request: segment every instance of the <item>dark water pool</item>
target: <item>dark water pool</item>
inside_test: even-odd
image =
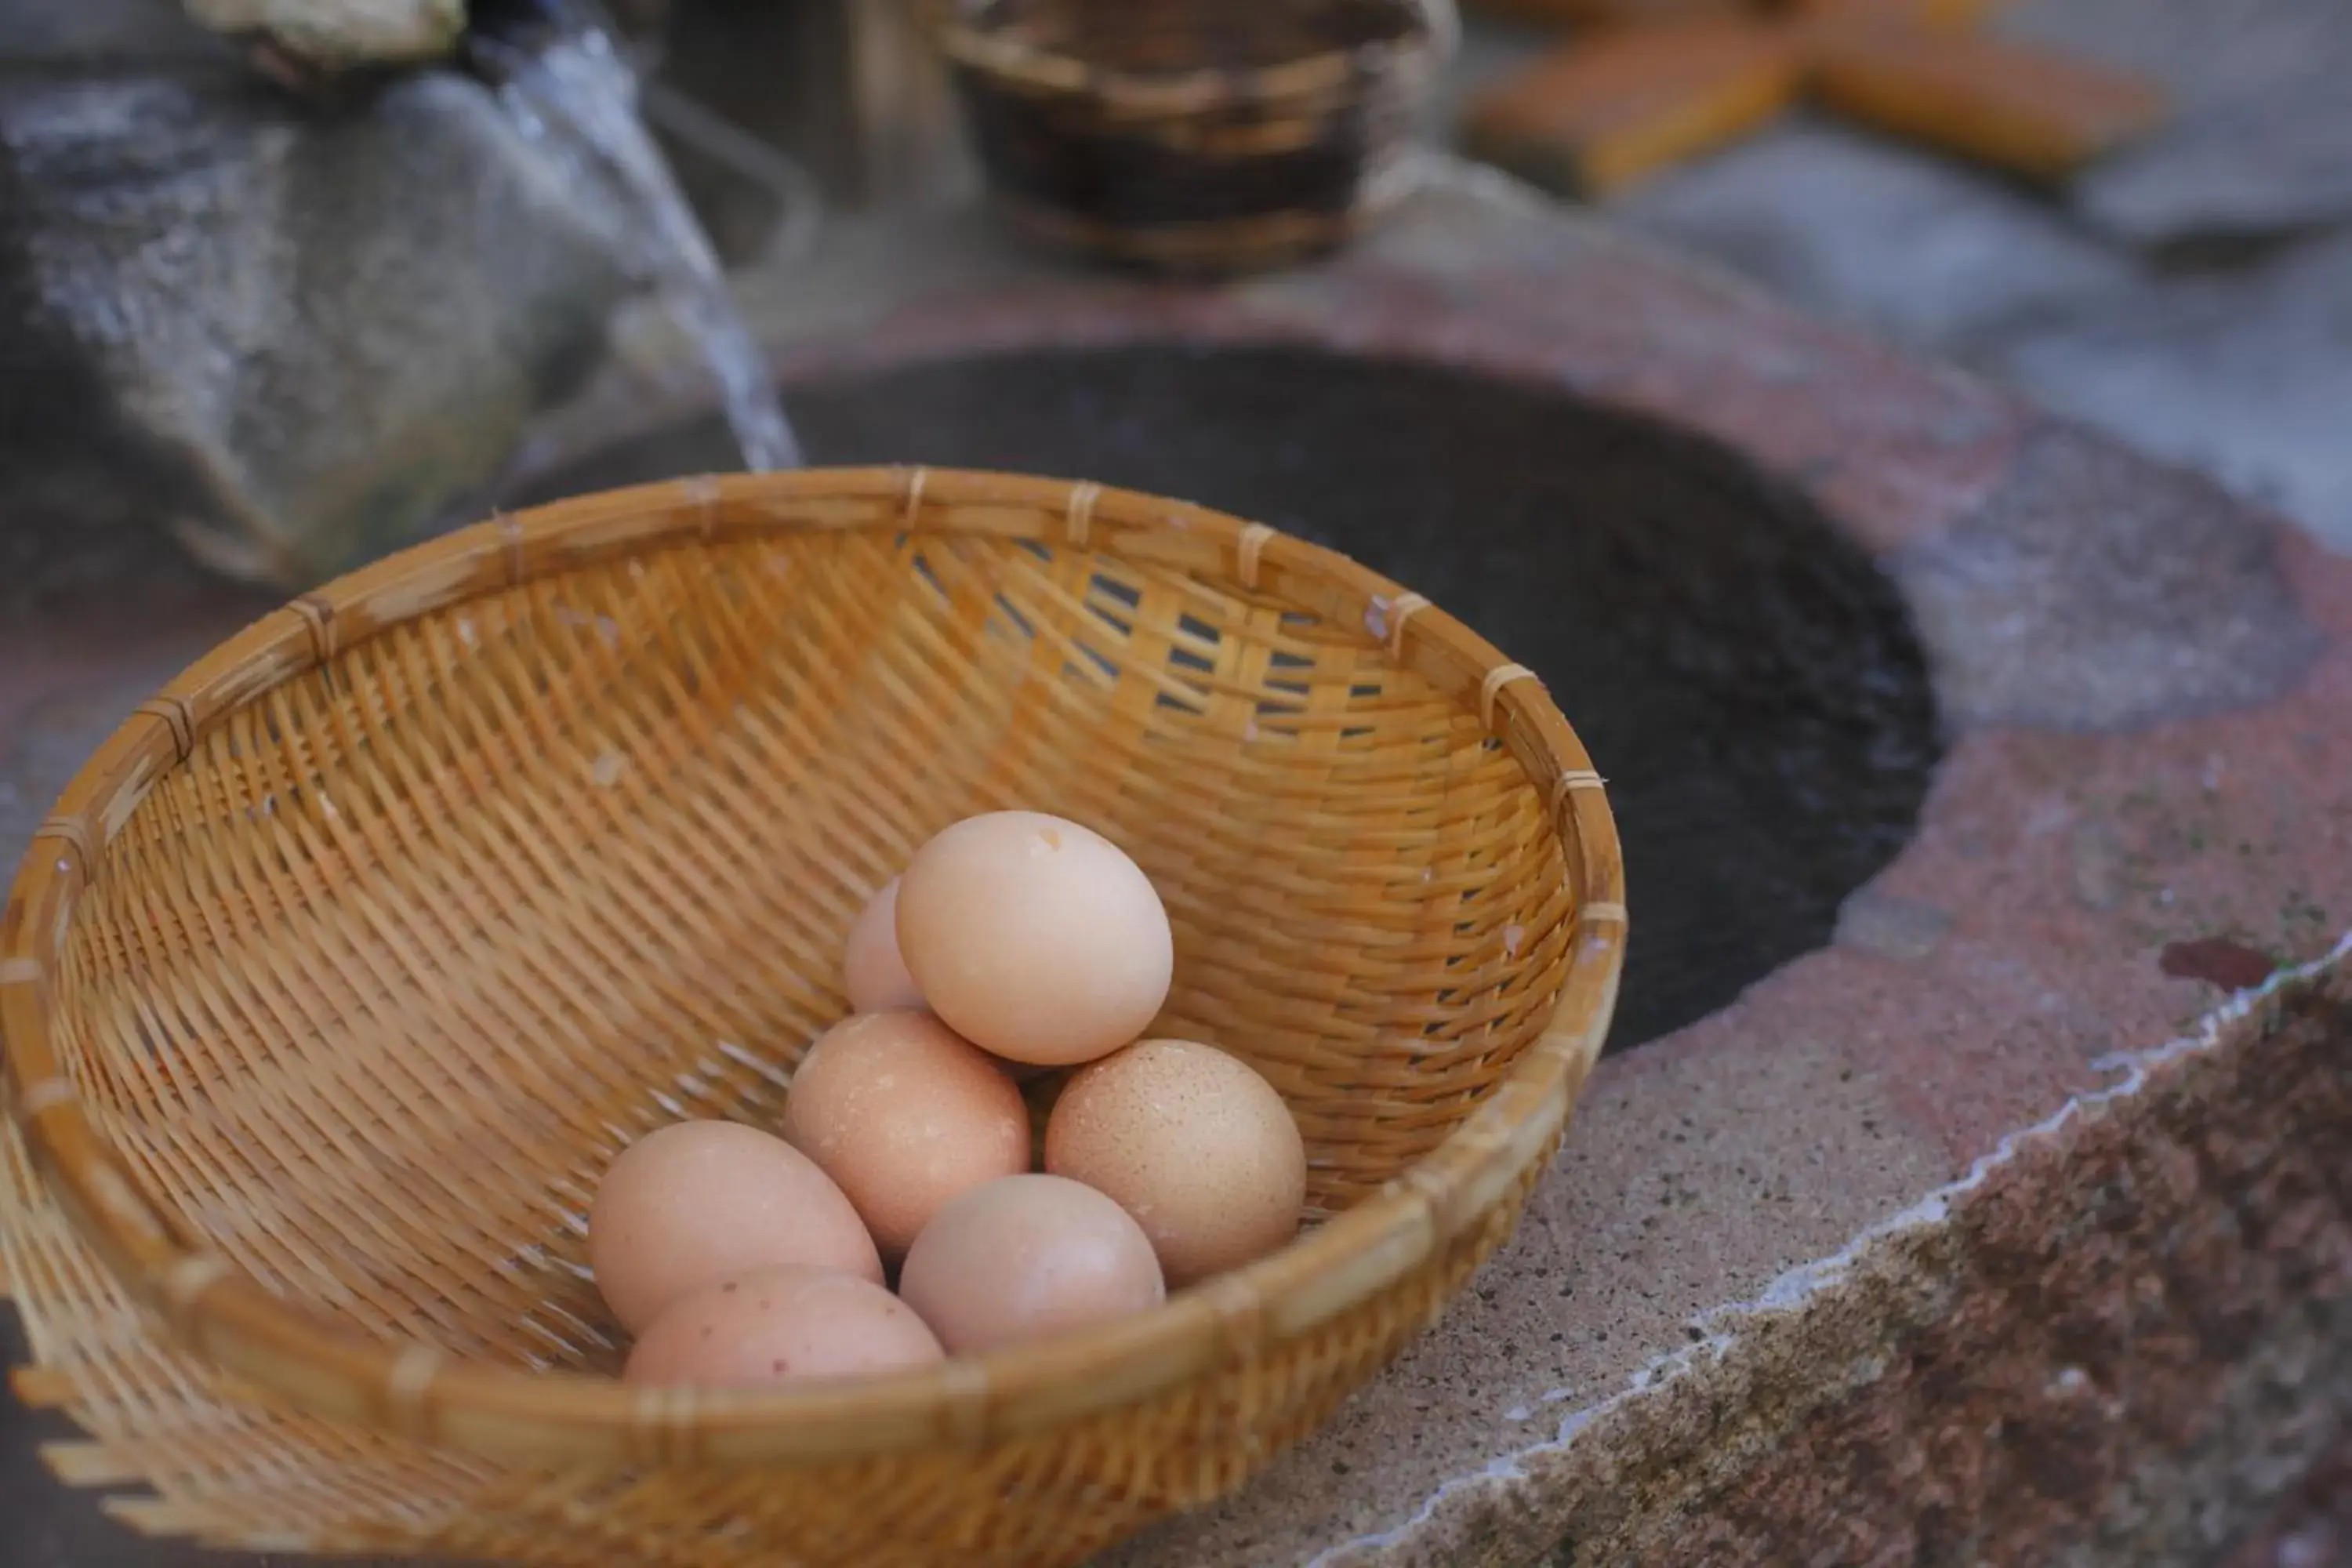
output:
[[[1634,934],[1612,1049],[1655,1038],[1724,1005],[1757,978],[1828,940],[1842,899],[1889,860],[1911,832],[1940,751],[1938,721],[1921,650],[1892,585],[1803,499],[1714,443],[1559,392],[1424,365],[1296,350],[1164,347],[1019,353],[961,359],[789,389],[786,402],[813,460],[823,464],[922,463],[1084,478],[1180,497],[1265,521],[1339,548],[1432,597],[1542,676],[1608,777],[1625,846]],[[724,426],[715,419],[614,447],[533,487],[529,500],[737,465]]]

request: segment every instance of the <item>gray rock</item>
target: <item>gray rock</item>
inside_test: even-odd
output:
[[[0,15],[0,469],[9,473],[10,518],[0,523],[0,602],[114,570],[168,532],[226,572],[289,586],[310,582],[403,541],[488,480],[527,420],[594,363],[611,307],[634,286],[619,258],[627,226],[618,197],[552,154],[477,79],[436,69],[353,87],[335,103],[300,101],[227,65],[172,5],[139,0],[51,0]],[[72,58],[73,47],[100,35],[110,65]],[[64,48],[45,69],[17,42]]]
[[[2337,77],[2326,84],[2297,88],[2262,101],[2200,115],[2084,176],[2074,196],[2077,206],[2092,222],[2134,245],[2164,246],[2206,237],[2264,237],[2321,226],[2352,217],[2352,93]]]
[[[2279,507],[2338,551],[2352,551],[2352,233],[2298,249],[2248,273],[2158,281],[2087,306],[2081,313],[1984,352],[1985,362],[2047,405],[2095,423],[2151,451],[2206,470],[2234,489]]]
[[[1800,119],[1638,190],[1612,210],[1654,237],[1707,254],[1797,303],[1858,322],[1907,345],[1940,351],[1973,336],[2058,314],[2078,300],[2126,285],[2132,276],[2132,262],[2076,232],[2061,213],[1961,167],[1877,137]]]
[[[236,60],[235,46],[188,22],[176,0],[9,0],[0,7],[0,57],[11,73],[37,69],[121,68],[133,62],[152,68],[157,64],[226,66]]]
[[[2078,212],[2131,244],[2162,245],[2207,237],[2296,232],[2352,218],[2352,6],[2300,0],[2201,0],[2150,5],[2143,0],[2035,0],[2006,18],[2005,26],[2023,36],[2151,75],[2168,85],[2178,106],[2172,124],[2078,179],[2073,199]]]
[[[1886,563],[1913,609],[1948,717],[1961,725],[2011,723],[2060,730],[2107,732],[2259,704],[2282,693],[2304,676],[2326,642],[2302,615],[2280,572],[2273,535],[2199,475],[2154,468],[2095,433],[2056,422],[2029,437],[2008,482],[1974,518],[1893,554]]]
[[[2209,236],[2259,237],[2352,213],[2352,7],[2280,0],[2189,0],[2150,9],[2136,0],[2035,0],[2010,23],[2031,37],[2166,78],[2181,96],[2174,129],[2084,175],[2064,203],[2031,197],[1979,173],[1863,133],[1801,118],[1640,191],[1616,210],[1639,228],[1729,265],[1789,300],[2010,382],[2032,396],[2284,510],[2335,549],[2352,550],[2352,449],[2342,410],[2352,406],[2352,233],[2305,237],[2263,259],[2191,275],[2161,264],[2130,242],[2168,243]]]

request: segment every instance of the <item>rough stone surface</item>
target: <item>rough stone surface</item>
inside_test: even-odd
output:
[[[2152,7],[2133,0],[2034,0],[2006,18],[2003,26],[2023,36],[2150,75],[2166,83],[2176,102],[2172,122],[2147,142],[2087,172],[2072,194],[2073,205],[2094,222],[2134,244],[2165,244],[2199,237],[2292,233],[2352,220],[2352,98],[2342,88],[2352,65],[2352,22],[2340,8],[2306,0],[2194,0]]]
[[[26,65],[0,77],[0,463],[9,471],[9,512],[0,526],[0,607],[168,558],[174,538],[224,571],[297,587],[403,542],[488,479],[531,415],[593,363],[612,305],[636,285],[622,258],[631,221],[610,185],[568,167],[481,83],[443,69],[415,72],[331,105],[299,103],[184,38],[190,27],[171,0],[45,0],[0,14],[0,53]]]
[[[2352,444],[2341,439],[2335,414],[2352,395],[2352,9],[2299,0],[2030,0],[2002,14],[2003,27],[2161,78],[2177,95],[2177,115],[2160,134],[2083,174],[2065,192],[2037,195],[1849,126],[1807,116],[1666,176],[1613,209],[1633,226],[1724,263],[1795,301],[1991,375],[2155,452],[2194,465],[2243,496],[2283,509],[2339,549],[2352,551]]]
[[[1804,115],[1633,193],[1615,211],[1648,235],[1718,260],[1801,306],[1843,317],[1907,345],[1961,344],[1992,333],[2026,331],[2083,300],[2110,294],[2138,281],[2133,259],[2061,221],[2046,203],[1919,150]]]
[[[2231,1492],[2264,1497],[2312,1467],[2338,1432],[2343,1415],[2312,1391],[2352,1392],[2352,1186],[2327,1149],[2351,1122],[2352,981],[2322,973],[2170,1049],[2116,1065],[2118,1076],[1831,1259],[1778,1281],[1764,1299],[1705,1317],[1699,1342],[1652,1366],[1648,1384],[1439,1501],[1414,1551],[1363,1543],[1325,1555],[1324,1563],[1517,1564],[1544,1558],[1559,1567],[1668,1561],[1704,1568],[1798,1560],[1822,1562],[2202,1563],[2229,1544]]]
[[[2352,405],[2352,230],[2229,274],[2162,279],[2127,294],[2086,302],[2038,331],[1988,342],[1988,358],[2050,406],[2124,434],[2137,447],[2199,468],[2245,494],[2305,520],[2339,547],[2352,551],[2352,449],[2342,412]]]
[[[1116,1564],[1924,1562],[2178,1563],[2262,1527],[2328,1441],[2352,1385],[2344,1169],[2319,1157],[2349,1136],[2340,938],[2352,908],[2352,561],[1959,375],[1933,371],[1492,186],[1442,175],[1376,240],[1327,269],[1202,295],[1046,269],[961,220],[841,235],[817,264],[751,290],[793,375],[840,377],[974,350],[1058,343],[1303,342],[1548,381],[1713,434],[1821,504],[1913,594],[1907,563],[1954,549],[2051,560],[2052,596],[2021,616],[1948,616],[1939,671],[2006,671],[2029,647],[2059,701],[2045,714],[2015,699],[2021,677],[1951,689],[1952,743],[1909,846],[1853,901],[1838,936],[1685,1031],[1604,1063],[1517,1237],[1424,1342],[1254,1487],[1113,1553]],[[2116,540],[2219,572],[2231,603],[2267,605],[2294,654],[2232,686],[2201,646],[2232,627],[2174,590],[2120,596],[2103,574],[2143,569]],[[2210,1031],[2216,986],[2164,973],[2165,948],[2212,937],[2326,967]],[[539,460],[660,416],[619,388],[551,431]],[[2077,561],[2047,524],[2064,499],[2139,520]],[[2118,686],[2081,667],[2171,626],[2182,658]],[[4,1406],[1,1448],[21,1468],[31,1419]]]
[[[2352,1560],[2352,1442],[2346,1443],[2315,1469],[2261,1531],[2229,1557],[2224,1568],[2342,1568]]]
[[[2138,460],[2085,431],[2053,424],[2021,446],[2009,488],[1968,521],[1897,552],[1888,562],[1937,661],[1946,714],[1963,722],[2011,721],[2060,729],[2127,726],[2254,701],[2278,693],[2301,676],[2321,646],[2278,574],[2273,540],[2243,523],[2209,482],[2187,473],[2153,477]]]

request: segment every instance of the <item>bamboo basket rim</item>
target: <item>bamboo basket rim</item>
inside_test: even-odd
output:
[[[1137,119],[1182,117],[1242,104],[1265,104],[1341,90],[1364,78],[1383,73],[1395,61],[1424,58],[1432,65],[1454,53],[1461,26],[1454,0],[1402,0],[1406,10],[1419,25],[1394,37],[1327,47],[1276,65],[1230,68],[1209,65],[1178,72],[1149,72],[1103,66],[1067,52],[1011,39],[985,26],[983,13],[1003,0],[931,0],[938,44],[951,64],[992,74],[1001,86],[1045,96],[1093,98],[1113,114]]]
[[[307,1413],[488,1458],[541,1464],[768,1462],[886,1455],[1031,1433],[1141,1398],[1304,1333],[1408,1275],[1499,1203],[1564,1125],[1613,1012],[1626,925],[1621,849],[1601,778],[1538,679],[1428,601],[1336,552],[1211,509],[1092,484],[992,473],[895,467],[691,478],[580,497],[493,519],[393,556],[297,599],[227,640],[144,703],[87,763],[35,835],[0,922],[0,1084],[59,1205],[118,1279],[184,1348]],[[228,715],[373,636],[454,604],[565,571],[703,542],[852,528],[971,534],[1075,549],[1202,572],[1366,630],[1396,660],[1475,711],[1547,798],[1569,875],[1581,889],[1568,966],[1552,1016],[1476,1110],[1404,1173],[1276,1254],[1176,1296],[1158,1310],[1053,1342],[868,1379],[754,1393],[633,1387],[604,1376],[462,1360],[423,1342],[379,1342],[270,1292],[146,1194],[86,1110],[52,1035],[51,979],[76,907],[106,845],[153,785]]]

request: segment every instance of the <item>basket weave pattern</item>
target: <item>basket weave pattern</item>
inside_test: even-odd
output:
[[[1622,952],[1622,873],[1599,779],[1537,681],[1431,606],[1335,555],[1217,513],[1089,486],[908,469],[691,480],[542,508],[394,558],[257,623],[143,708],[86,769],[35,842],[0,928],[0,1006],[11,1117],[0,1127],[0,1277],[23,1309],[37,1355],[19,1393],[68,1409],[91,1437],[53,1456],[68,1480],[150,1488],[112,1506],[139,1528],[264,1549],[414,1551],[547,1563],[1050,1563],[1073,1562],[1158,1516],[1231,1489],[1308,1431],[1421,1329],[1507,1234],[1600,1045]],[[1237,1050],[1285,1093],[1307,1140],[1313,1231],[1296,1247],[1140,1318],[1055,1343],[866,1383],[745,1395],[628,1389],[609,1381],[619,1347],[585,1271],[582,1215],[598,1172],[631,1136],[683,1115],[773,1120],[804,1043],[840,1014],[838,947],[866,895],[958,816],[1014,805],[1057,811],[1102,828],[1145,866],[1171,911],[1181,963],[1161,1028]]]

